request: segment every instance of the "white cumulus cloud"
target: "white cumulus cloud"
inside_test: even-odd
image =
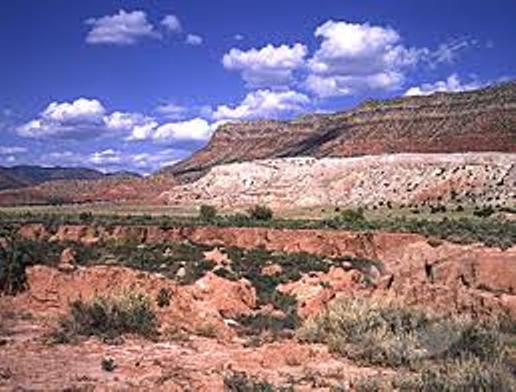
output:
[[[122,9],[117,14],[104,16],[97,18],[91,18],[86,21],[87,24],[93,26],[86,36],[86,42],[90,44],[104,44],[127,45],[131,45],[136,43],[143,38],[159,38],[160,34],[155,30],[153,25],[147,20],[147,16],[145,12],[139,10],[128,12]]]
[[[413,66],[420,60],[425,50],[405,47],[398,32],[391,28],[366,24],[360,24],[329,20],[315,30],[315,36],[322,39],[321,45],[307,63],[311,72],[306,79],[306,87],[316,95],[323,97],[346,95],[369,89],[392,89],[401,86],[404,80],[406,68]]]
[[[70,103],[68,102],[51,102],[48,106],[42,113],[42,117],[50,121],[63,122],[94,121],[101,118],[105,112],[105,108],[103,106],[98,100],[93,99],[80,98]]]
[[[29,150],[25,147],[17,146],[0,146],[0,155],[15,155],[27,152]]]
[[[168,31],[177,33],[182,31],[182,27],[180,21],[178,17],[174,15],[167,15],[162,19],[161,23]]]
[[[284,45],[278,46],[268,45],[259,49],[254,48],[246,51],[234,48],[224,55],[222,61],[224,67],[229,70],[241,72],[242,77],[247,84],[252,87],[273,87],[288,84],[292,79],[293,71],[304,65],[304,59],[307,54],[307,49],[305,45],[297,43],[292,46]]]
[[[185,43],[189,45],[195,46],[199,46],[200,45],[203,43],[203,39],[201,36],[194,34],[188,34],[185,40]]]
[[[218,106],[213,113],[213,118],[216,120],[255,119],[260,118],[276,118],[301,112],[310,104],[310,99],[305,95],[295,91],[284,91],[258,90],[249,93],[238,106],[232,107],[225,105]]]
[[[186,107],[172,103],[164,103],[166,104],[159,105],[156,109],[156,111],[166,118],[169,119],[176,120],[183,119],[187,114],[190,110]]]
[[[452,74],[445,80],[437,81],[433,83],[425,83],[420,86],[414,86],[410,88],[405,92],[405,96],[413,96],[430,95],[437,92],[453,92],[468,91],[478,89],[485,85],[484,84],[476,80],[468,82],[462,82],[457,74]]]
[[[120,152],[112,149],[107,149],[102,151],[93,153],[89,157],[88,161],[95,165],[100,166],[106,166],[118,164],[122,162],[122,156]]]
[[[21,136],[30,137],[43,137],[48,136],[80,138],[84,138],[96,136],[101,132],[104,126],[104,119],[105,109],[101,103],[95,99],[80,98],[72,102],[51,102],[39,117],[28,122],[18,127],[17,131]]]
[[[173,139],[178,140],[208,140],[213,132],[211,125],[204,119],[200,118],[195,118],[190,120],[179,122],[167,123],[160,126],[156,129],[152,136],[153,139],[159,141],[165,141]]]

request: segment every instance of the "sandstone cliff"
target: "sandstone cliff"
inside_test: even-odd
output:
[[[328,115],[309,115],[290,121],[256,121],[227,124],[218,129],[207,146],[176,165],[162,169],[161,173],[171,174],[185,182],[201,177],[211,167],[221,164],[259,159],[304,156],[325,157],[346,157],[390,153],[445,153],[487,151],[516,152],[516,81],[472,92],[454,93],[440,93],[425,97],[409,97],[383,101],[369,101],[352,110]]]

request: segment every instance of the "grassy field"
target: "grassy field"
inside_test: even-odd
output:
[[[0,207],[0,214],[16,215],[29,213],[34,214],[44,214],[67,215],[78,214],[86,212],[102,216],[110,215],[125,216],[132,215],[136,216],[145,215],[156,217],[194,217],[198,215],[200,206],[192,205],[136,205],[107,203],[86,203],[78,204],[26,206],[6,207]],[[474,216],[475,209],[466,207],[462,210],[450,209],[444,212],[431,212],[428,208],[419,210],[394,208],[390,209],[385,208],[376,210],[368,209],[363,212],[364,216],[369,220],[395,219],[400,218],[414,218],[438,221],[445,217],[452,219],[470,218]],[[291,220],[320,220],[329,219],[345,209],[333,206],[318,206],[320,207],[296,208],[274,211],[274,217]],[[245,207],[235,209],[220,209],[220,215],[229,215],[246,212]],[[511,210],[516,217],[516,208]]]
[[[245,212],[230,213],[213,211],[212,216],[202,216],[198,209],[163,206],[120,206],[113,208],[109,205],[98,204],[93,206],[82,205],[77,206],[28,207],[6,208],[0,209],[0,222],[1,226],[26,223],[43,223],[52,231],[62,224],[88,224],[109,226],[118,225],[155,225],[162,228],[204,226],[233,227],[260,227],[286,229],[313,229],[418,233],[427,236],[464,244],[480,242],[488,246],[507,248],[516,244],[516,220],[512,219],[515,210],[498,211],[488,210],[461,211],[408,214],[401,211],[390,210],[382,211],[342,210],[337,207],[315,216],[315,210],[294,214],[278,214],[264,207],[269,212],[264,216],[254,216],[251,210]]]

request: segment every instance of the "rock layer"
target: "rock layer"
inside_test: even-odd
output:
[[[489,151],[516,152],[516,82],[512,82],[471,92],[453,93],[440,93],[424,97],[407,97],[384,101],[369,101],[352,110],[331,114],[310,115],[290,121],[256,121],[227,124],[217,130],[207,146],[176,165],[162,169],[162,173],[171,174],[184,182],[199,178],[213,166],[227,163],[263,159],[302,156],[327,157],[350,157],[354,156],[399,153],[447,153]]]
[[[467,154],[406,154],[373,156],[354,158],[290,158],[237,163],[218,166],[194,183],[174,187],[160,196],[168,204],[197,203],[213,204],[225,208],[245,207],[264,203],[274,209],[287,209],[296,207],[343,206],[374,208],[397,206],[413,208],[442,205],[455,206],[491,206],[495,207],[512,206],[516,184],[516,154],[492,153],[471,153]]]

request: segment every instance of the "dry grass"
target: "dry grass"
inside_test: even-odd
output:
[[[158,320],[152,308],[149,298],[139,293],[123,292],[117,295],[107,296],[98,296],[87,302],[80,300],[72,302],[70,306],[70,314],[68,318],[61,320],[60,327],[55,336],[57,342],[67,342],[72,340],[77,336],[96,336],[111,339],[126,333],[132,333],[151,338],[157,335]]]
[[[449,391],[486,390],[504,391],[514,387],[512,375],[506,362],[506,349],[498,323],[493,322],[489,324],[463,318],[444,318],[431,314],[427,314],[415,309],[394,304],[362,299],[344,299],[333,303],[327,310],[315,318],[308,320],[298,332],[298,336],[302,341],[326,343],[331,351],[364,365],[375,365],[397,368],[401,374],[394,379],[378,379],[360,380],[356,389],[366,391],[384,390],[385,385],[397,390]]]

